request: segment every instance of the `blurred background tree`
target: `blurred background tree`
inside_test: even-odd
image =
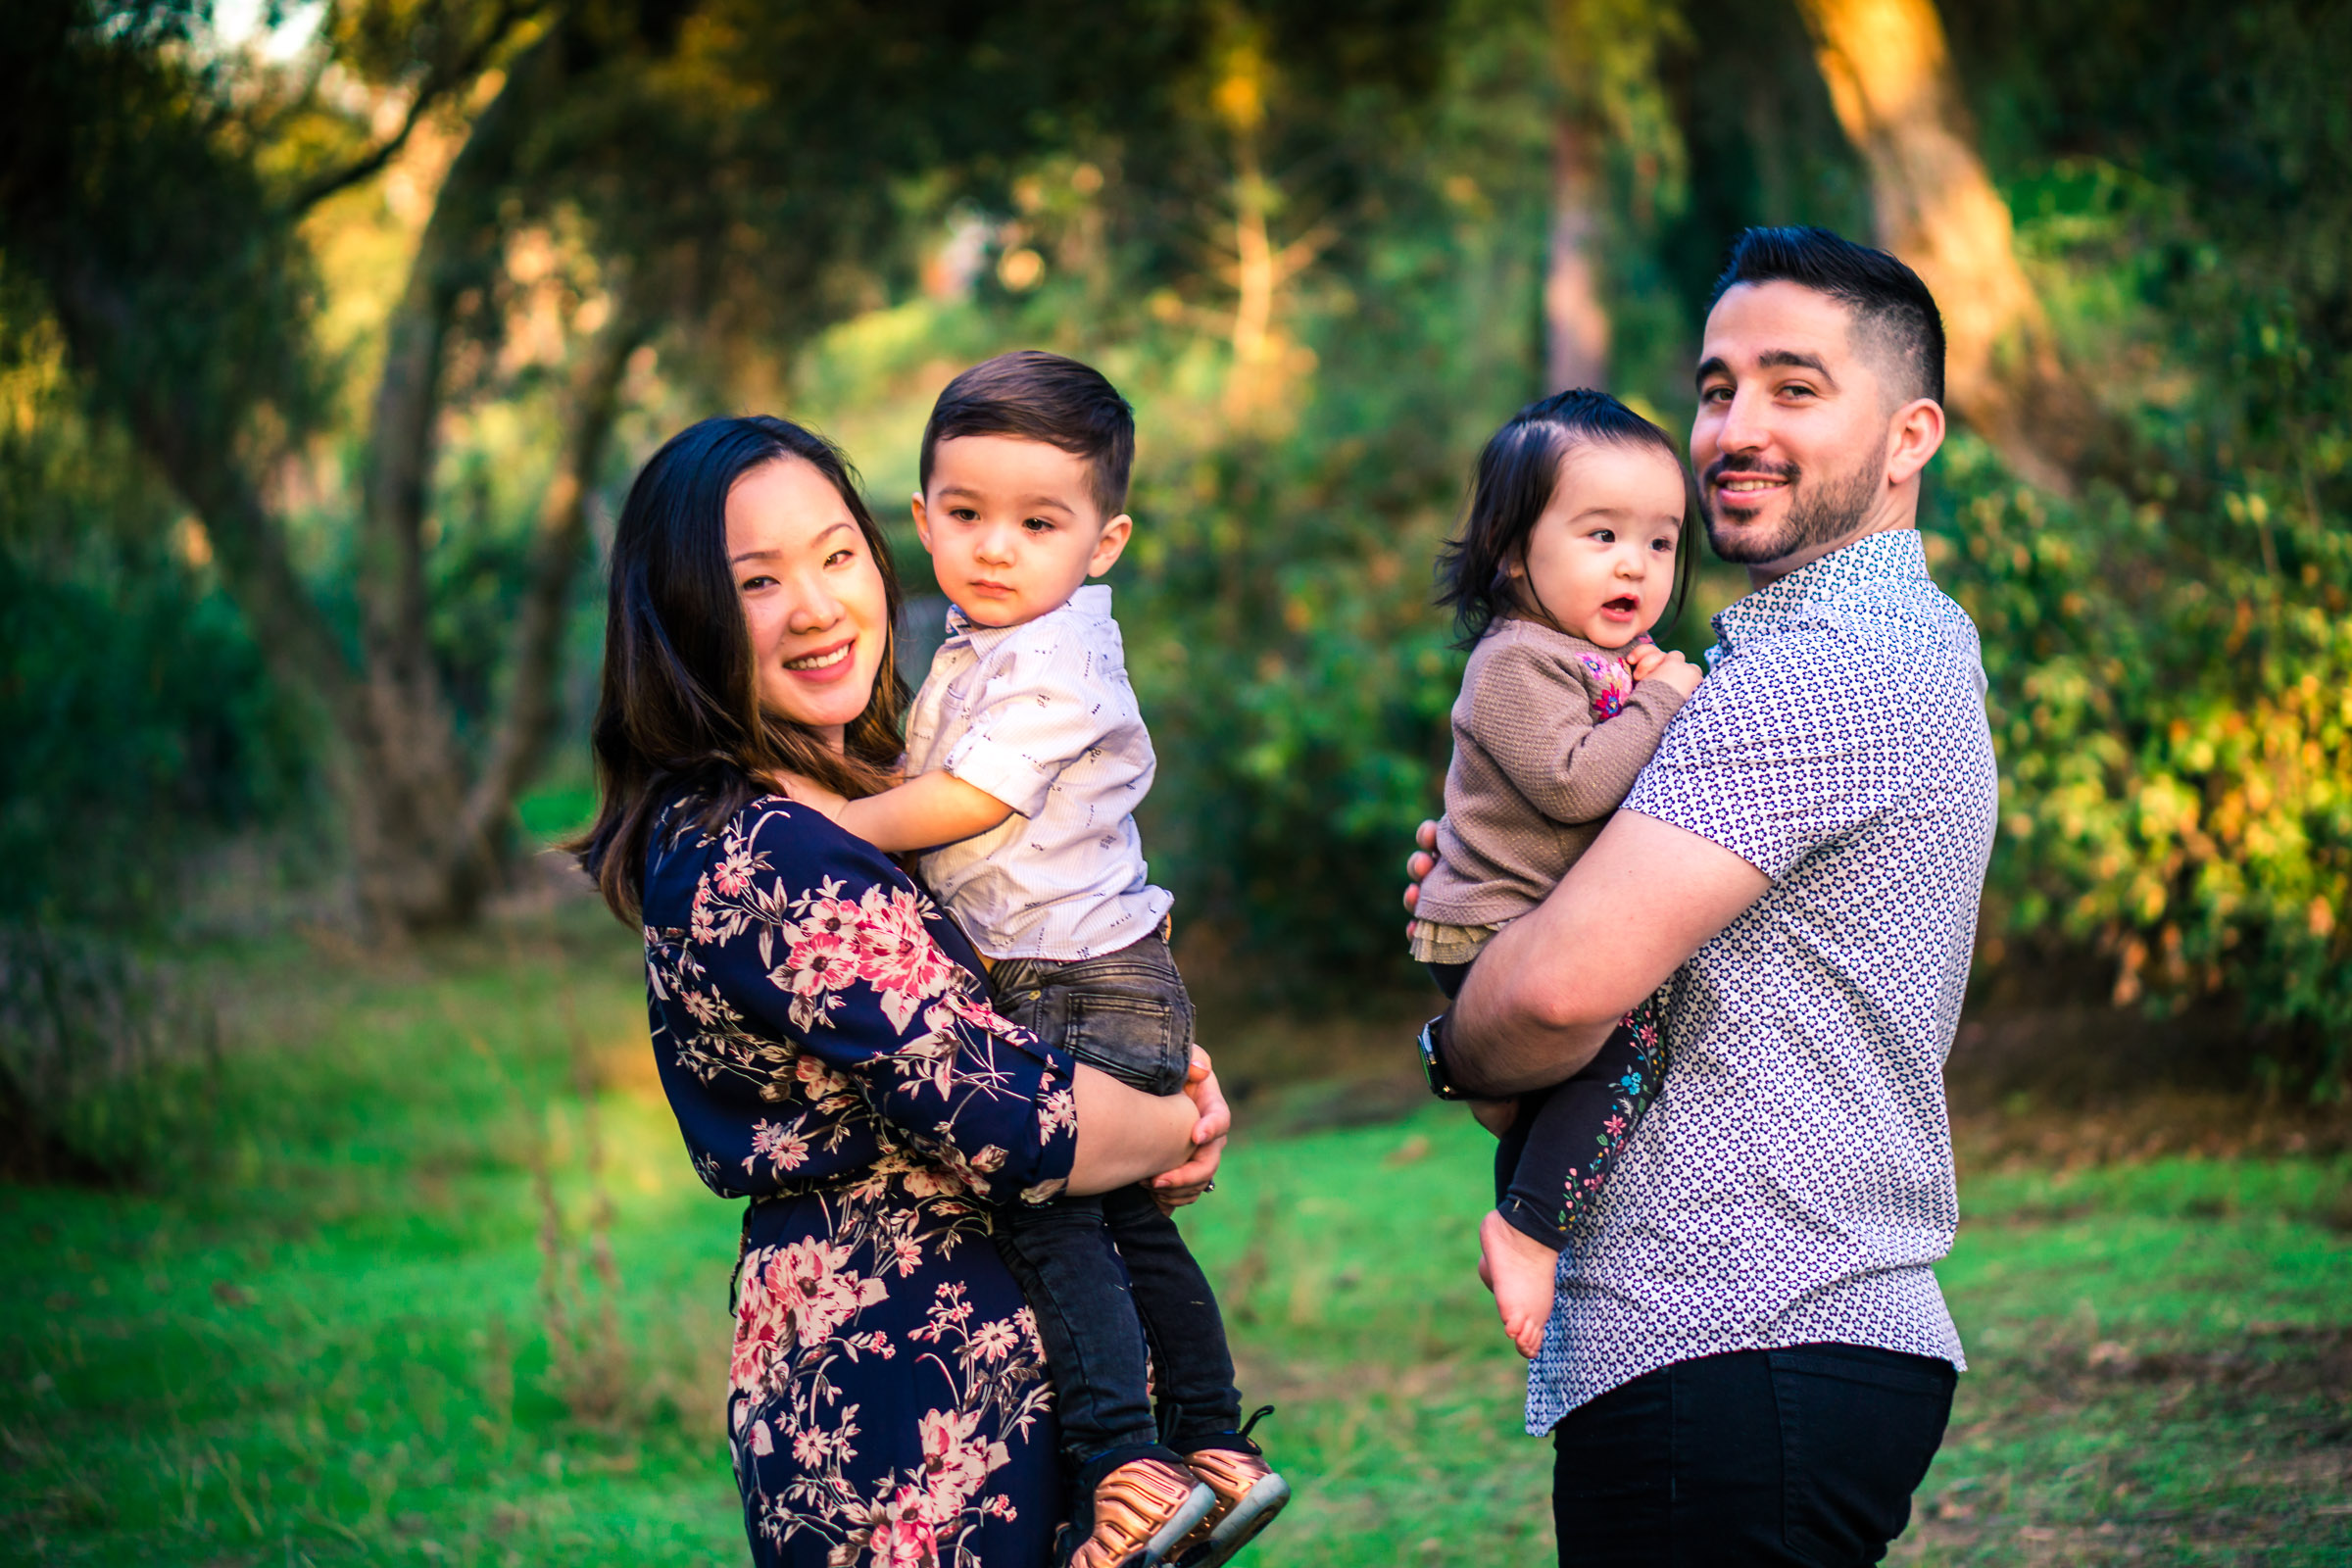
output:
[[[1330,999],[1409,983],[1394,898],[1405,835],[1436,806],[1460,658],[1429,602],[1429,568],[1482,438],[1520,402],[1573,380],[1606,384],[1680,431],[1704,292],[1740,224],[1815,221],[1893,247],[1936,286],[1951,325],[1957,436],[1935,473],[1930,558],[1984,629],[2006,813],[1979,963],[1994,1000],[2210,1011],[2279,1083],[2338,1085],[2352,1002],[2352,16],[2315,0],[2206,8],[1867,0],[1624,6],[1613,0],[1391,0],[1348,8],[1166,0],[1109,8],[355,0],[229,23],[200,4],[25,0],[0,91],[0,291],[11,740],[4,848],[30,919],[172,923],[189,902],[182,869],[230,845],[269,867],[317,843],[378,926],[407,931],[470,919],[534,838],[577,819],[600,532],[634,463],[692,416],[767,407],[828,429],[865,465],[879,512],[902,516],[923,413],[949,373],[988,352],[1036,343],[1097,362],[1139,405],[1138,538],[1116,579],[1132,662],[1162,759],[1146,827],[1156,874],[1178,889],[1191,965],[1227,983]],[[1715,566],[1674,638],[1694,651],[1741,578]]]

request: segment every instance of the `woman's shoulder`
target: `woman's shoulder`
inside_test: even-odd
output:
[[[832,883],[856,896],[867,885],[905,885],[905,875],[883,852],[841,827],[820,809],[777,793],[753,797],[722,820],[710,820],[707,802],[687,795],[662,809],[650,836],[644,897],[645,922],[648,926],[685,927],[698,890],[708,878],[723,891],[748,885],[755,878],[788,893]]]

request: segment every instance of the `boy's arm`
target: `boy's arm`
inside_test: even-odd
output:
[[[842,827],[887,853],[905,853],[957,842],[994,828],[1013,813],[1011,808],[987,792],[945,771],[931,771],[877,795],[846,802],[835,816]]]
[[[1498,648],[1483,673],[1473,708],[1473,735],[1512,784],[1538,809],[1556,822],[1574,824],[1604,818],[1625,799],[1686,695],[1676,683],[1657,677],[1637,682],[1618,715],[1604,722],[1592,719],[1591,683],[1581,670],[1564,682],[1556,661],[1531,648]],[[1575,705],[1567,714],[1558,710],[1563,698]]]

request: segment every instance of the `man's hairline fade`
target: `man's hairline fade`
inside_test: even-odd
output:
[[[1709,314],[1733,288],[1784,281],[1835,301],[1846,311],[1849,346],[1877,371],[1890,409],[1920,398],[1944,404],[1946,338],[1939,308],[1923,278],[1891,253],[1856,244],[1828,229],[1813,226],[1748,227],[1738,235],[1706,302]],[[1825,261],[1846,276],[1821,276],[1820,268]]]

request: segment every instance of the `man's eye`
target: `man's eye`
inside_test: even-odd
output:
[[[1704,389],[1699,396],[1702,403],[1717,404],[1731,401],[1731,388],[1716,386]]]
[[[1784,386],[1781,390],[1784,397],[1809,397],[1814,395],[1814,389],[1801,384],[1791,384]]]

